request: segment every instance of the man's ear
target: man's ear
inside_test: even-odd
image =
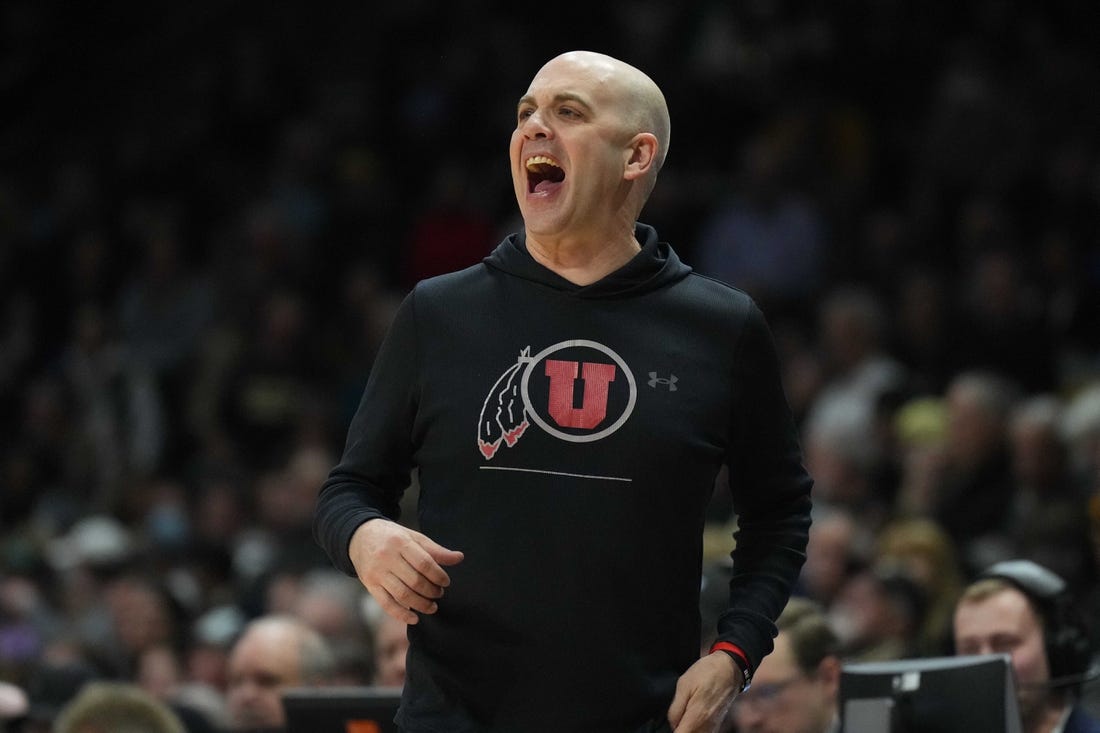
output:
[[[818,676],[835,697],[839,692],[839,685],[842,670],[840,660],[835,656],[829,655],[822,659],[818,666],[817,671]]]
[[[638,180],[650,172],[656,161],[659,143],[655,135],[647,132],[635,134],[625,149],[626,161],[623,177],[627,180]]]

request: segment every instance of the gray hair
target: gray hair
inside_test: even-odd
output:
[[[185,727],[173,711],[134,684],[99,682],[91,682],[86,684],[82,690],[60,713],[54,724],[53,733],[186,733]]]

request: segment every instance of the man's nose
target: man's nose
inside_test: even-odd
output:
[[[523,133],[529,139],[547,138],[552,136],[552,130],[547,123],[540,110],[535,110],[524,120],[523,127]]]
[[[238,684],[235,688],[234,692],[237,698],[242,701],[252,701],[258,697],[259,690],[259,686],[251,682],[246,682]]]

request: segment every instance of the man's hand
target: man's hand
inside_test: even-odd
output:
[[[463,560],[463,553],[445,548],[420,533],[386,519],[371,519],[361,525],[352,536],[348,552],[360,580],[386,613],[398,620],[410,625],[418,622],[417,613],[433,614],[438,610],[437,601],[451,581],[443,567],[456,565]]]
[[[668,712],[668,719],[673,730],[677,733],[717,733],[727,716],[730,707],[743,681],[741,670],[725,652],[716,652],[703,657],[693,664],[678,680],[675,695]]]

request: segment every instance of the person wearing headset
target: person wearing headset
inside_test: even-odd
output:
[[[956,607],[953,624],[956,654],[1007,654],[1011,657],[1024,733],[1100,733],[1100,722],[1088,715],[1077,703],[1081,684],[1098,676],[1089,672],[1090,642],[1083,624],[1077,619],[1065,583],[1058,575],[1029,560],[1011,560],[995,564],[984,571],[976,581],[964,590]]]

